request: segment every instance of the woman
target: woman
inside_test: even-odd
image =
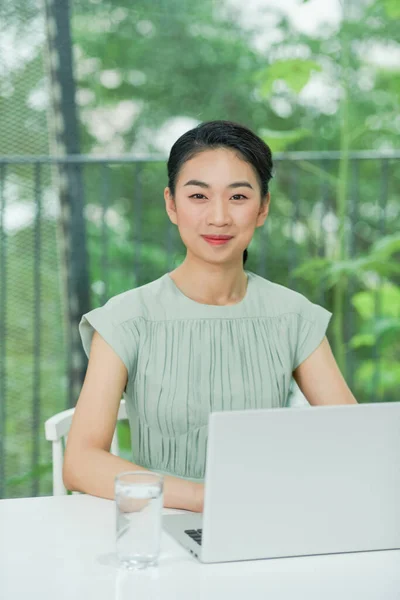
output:
[[[180,137],[172,147],[168,163],[168,183],[164,195],[168,217],[177,227],[187,250],[186,259],[175,270],[148,284],[113,297],[105,305],[82,316],[80,331],[89,364],[74,416],[65,454],[63,477],[67,488],[107,498],[114,499],[114,476],[126,470],[153,470],[165,474],[164,506],[199,512],[203,510],[204,474],[209,411],[279,407],[286,406],[292,374],[310,405],[350,404],[357,403],[337,367],[325,334],[331,313],[297,293],[244,269],[248,246],[256,228],[264,225],[270,206],[268,183],[272,175],[272,159],[269,147],[247,128],[229,121],[204,122]],[[131,430],[133,463],[109,453],[120,401],[124,393]],[[218,242],[206,236],[229,236],[228,240]]]

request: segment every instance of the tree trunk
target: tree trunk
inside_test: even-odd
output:
[[[79,336],[78,327],[81,316],[90,309],[88,262],[84,213],[84,193],[81,163],[70,161],[59,161],[53,172],[55,187],[58,193],[60,210],[59,245],[64,298],[65,330],[67,343],[68,383],[68,407],[74,406],[79,395],[87,366],[87,362]],[[47,65],[50,87],[51,104],[49,117],[50,145],[52,154],[61,157],[80,154],[79,132],[75,99],[75,84],[73,74],[72,44],[71,42],[69,0],[44,0],[48,49]]]

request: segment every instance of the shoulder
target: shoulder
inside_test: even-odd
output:
[[[92,338],[95,330],[101,335],[117,353],[129,370],[134,353],[133,349],[140,339],[140,320],[150,318],[160,294],[160,280],[156,280],[145,285],[121,293],[110,298],[104,305],[94,309],[82,316],[79,326],[79,330],[87,356],[89,355]]]
[[[320,344],[325,335],[332,313],[323,307],[310,301],[307,297],[286,287],[257,276],[258,302],[264,315],[271,317],[276,321],[285,323],[284,329],[286,330],[289,340],[294,343],[293,370],[299,366]]]
[[[311,301],[306,297],[300,293],[287,287],[264,278],[256,274],[252,273],[254,278],[260,303],[262,303],[264,313],[268,316],[275,317],[282,316],[286,314],[296,314],[302,316],[306,316],[312,305]]]
[[[133,289],[128,290],[112,297],[99,309],[105,315],[111,317],[116,326],[138,318],[152,319],[160,302],[162,291],[162,278],[158,279]]]

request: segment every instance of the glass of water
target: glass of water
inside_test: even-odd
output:
[[[129,568],[144,568],[157,564],[160,550],[163,500],[163,478],[160,474],[144,471],[134,471],[118,474],[115,479],[116,523],[116,543],[117,557],[122,565]]]

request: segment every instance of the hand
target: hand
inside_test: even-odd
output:
[[[149,505],[151,499],[141,498],[137,498],[121,497],[117,502],[120,512],[129,513],[135,512],[139,512],[145,508]]]

